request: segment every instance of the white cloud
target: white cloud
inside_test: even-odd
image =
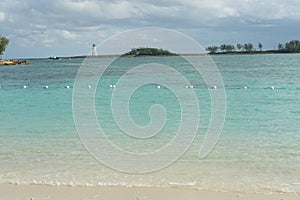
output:
[[[106,14],[108,18],[110,17],[116,19],[120,19],[129,18],[138,15],[138,10],[134,5],[134,4],[124,1],[122,3],[122,1],[118,3],[109,3],[105,6],[106,8],[104,9],[108,11],[104,13]]]
[[[4,13],[0,11],[0,22],[5,20],[5,14]]]
[[[212,1],[210,0],[194,1],[190,1],[180,0],[180,1],[183,6],[187,6],[189,11],[192,11],[194,14],[198,12],[198,16],[201,16],[206,19],[224,18],[227,17],[238,16],[239,14],[238,10],[234,7],[232,7],[228,2],[230,1],[222,0],[216,0]]]
[[[66,0],[64,1],[57,1],[55,2],[59,5],[56,6],[63,8],[65,11],[70,12],[70,11],[74,13],[81,14],[89,16],[97,15],[100,10],[101,10],[101,6],[96,2],[86,1],[72,1]]]
[[[174,29],[184,32],[193,37],[209,42],[233,37],[231,33],[235,33],[235,39],[249,40],[246,38],[260,38],[267,33],[273,35],[268,38],[283,38],[281,42],[285,42],[287,37],[294,37],[293,33],[299,33],[299,29],[295,24],[299,25],[300,21],[300,13],[298,9],[300,6],[300,0],[187,0],[141,0],[137,1],[121,0],[53,0],[49,1],[23,0],[0,0],[0,9],[1,35],[5,35],[10,37],[11,45],[31,47],[37,46],[42,47],[65,47],[74,45],[78,45],[78,49],[87,44],[98,43],[110,36],[116,33],[132,28],[155,26]],[[280,34],[277,30],[285,31],[285,34]]]
[[[60,32],[62,36],[66,39],[67,39],[71,40],[76,39],[77,36],[75,36],[77,35],[66,30],[61,30],[63,31],[59,31],[59,34]]]
[[[71,14],[79,14],[83,16],[84,17],[90,17],[92,21],[93,18],[98,18],[99,20],[104,19],[124,19],[129,18],[136,15],[137,14],[135,6],[135,4],[124,1],[75,1],[66,0],[62,1],[57,1],[57,4]]]
[[[236,11],[238,11],[241,16],[245,17],[249,16],[249,17],[258,19],[267,20],[287,19],[291,19],[300,20],[298,8],[300,7],[300,1],[290,0],[283,1],[277,0],[246,0],[244,1],[227,1]]]

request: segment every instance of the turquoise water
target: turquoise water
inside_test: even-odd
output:
[[[66,60],[31,60],[31,65],[0,67],[0,183],[64,185],[82,185],[86,186],[103,185],[177,187],[229,191],[237,191],[267,193],[280,192],[293,192],[300,193],[300,122],[300,54],[268,55],[217,56],[213,58],[221,73],[225,86],[227,101],[226,119],[220,140],[209,156],[203,159],[198,159],[198,153],[211,118],[209,89],[204,82],[182,59],[174,57],[146,58],[122,58],[113,63],[105,73],[98,85],[95,104],[98,119],[108,138],[123,149],[134,152],[152,152],[167,144],[173,139],[180,123],[180,111],[176,97],[165,86],[158,89],[155,84],[148,84],[136,91],[129,103],[131,117],[137,125],[145,126],[151,122],[148,112],[151,105],[159,103],[165,107],[168,116],[161,134],[147,140],[136,140],[125,136],[118,128],[111,112],[111,96],[114,89],[109,86],[116,84],[118,80],[131,66],[146,63],[162,63],[174,67],[191,82],[200,104],[200,122],[196,138],[187,152],[175,164],[156,172],[139,175],[126,174],[108,168],[91,156],[81,143],[73,120],[72,99],[74,82],[78,70],[84,60],[80,59]],[[91,59],[89,63],[96,64],[105,63],[105,59]],[[174,83],[179,89],[186,90],[184,85]],[[172,80],[171,76],[163,74],[167,78]],[[43,89],[47,85],[49,89]]]

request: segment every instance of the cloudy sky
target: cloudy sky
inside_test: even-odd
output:
[[[145,27],[161,27],[179,31],[191,37],[204,46],[213,45],[218,45],[222,43],[233,43],[231,44],[250,42],[257,46],[257,42],[262,42],[265,49],[274,49],[279,44],[294,39],[300,39],[300,0],[294,0],[178,0],[130,0],[56,0],[0,0],[0,34],[9,38],[10,43],[3,57],[11,58],[32,57],[65,56],[86,54],[90,52],[92,43],[98,44],[113,35],[129,29]]]

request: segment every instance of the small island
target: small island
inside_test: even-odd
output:
[[[141,47],[139,48],[132,48],[131,51],[128,52],[122,55],[122,57],[131,57],[148,56],[177,56],[179,55],[174,53],[167,51],[169,50],[155,48]]]

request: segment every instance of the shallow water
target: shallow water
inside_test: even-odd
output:
[[[144,126],[150,123],[148,112],[151,105],[159,103],[165,107],[168,115],[164,128],[160,134],[148,140],[136,140],[123,134],[115,123],[111,110],[111,96],[114,89],[109,86],[116,84],[118,79],[132,66],[149,62],[166,64],[174,67],[194,85],[194,90],[200,103],[200,122],[196,138],[187,152],[175,164],[156,172],[139,175],[125,174],[106,167],[89,154],[81,143],[74,124],[72,108],[73,87],[76,74],[83,61],[79,59],[67,60],[31,60],[31,65],[0,67],[0,183],[68,185],[103,185],[181,187],[215,190],[269,193],[274,192],[300,192],[300,122],[300,109],[299,105],[300,95],[300,54],[275,55],[257,55],[217,56],[213,58],[221,73],[225,85],[227,109],[224,127],[220,140],[209,156],[203,159],[197,157],[211,117],[209,89],[205,82],[190,69],[183,60],[175,57],[151,58],[122,58],[113,63],[105,73],[98,85],[95,104],[98,120],[108,138],[123,149],[138,153],[145,153],[154,151],[169,143],[175,135],[180,123],[180,111],[176,97],[165,87],[158,89],[155,84],[149,84],[139,89],[130,100],[131,116],[136,124]],[[92,59],[88,63],[96,64],[106,62],[100,59]],[[179,85],[173,84],[181,90],[186,90],[185,85]],[[171,80],[173,76],[162,74]],[[110,149],[103,149],[105,153]],[[43,89],[47,85],[49,89]],[[115,159],[121,159],[116,155]]]

